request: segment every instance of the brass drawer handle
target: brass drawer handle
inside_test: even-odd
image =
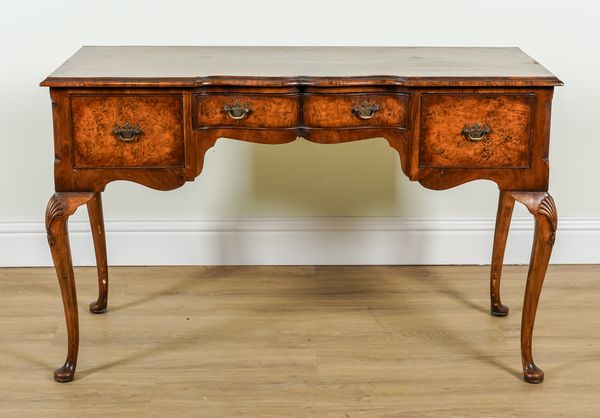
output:
[[[367,101],[364,101],[358,105],[353,108],[352,111],[355,115],[361,119],[366,120],[371,119],[380,109],[379,105],[375,103],[372,104]]]
[[[112,133],[120,140],[124,142],[134,142],[138,140],[140,136],[143,132],[139,125],[132,126],[126,121],[122,126],[118,126],[118,125],[113,128]]]
[[[240,120],[246,117],[249,113],[251,109],[250,109],[249,105],[245,104],[241,104],[237,102],[231,105],[225,105],[223,108],[229,117],[235,120]]]
[[[481,126],[476,123],[471,126],[465,125],[462,130],[461,133],[468,139],[475,142],[484,140],[487,134],[491,133],[491,129],[486,123]]]

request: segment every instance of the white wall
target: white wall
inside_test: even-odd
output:
[[[39,222],[53,188],[51,115],[48,91],[37,84],[82,45],[142,44],[169,45],[359,45],[518,46],[545,65],[566,83],[555,91],[551,148],[551,191],[555,198],[561,218],[593,226],[600,214],[597,162],[600,150],[597,122],[599,110],[600,85],[597,81],[600,56],[599,6],[589,1],[432,1],[309,0],[292,2],[259,0],[197,1],[79,1],[73,0],[37,1],[1,1],[0,6],[1,74],[0,127],[0,192],[0,248],[6,248],[14,238],[44,239]],[[103,197],[107,219],[201,219],[278,217],[297,218],[327,216],[429,218],[488,218],[494,215],[497,197],[495,185],[480,181],[443,192],[428,191],[403,178],[396,155],[382,138],[357,143],[323,146],[302,141],[275,147],[222,140],[208,153],[204,174],[195,182],[173,192],[156,192],[131,183],[112,183]],[[518,209],[515,216],[525,216],[525,210]],[[40,262],[42,255],[35,253],[31,256]],[[0,262],[11,265],[6,255]]]

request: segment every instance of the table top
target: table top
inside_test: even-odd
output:
[[[561,81],[545,68],[518,48],[510,47],[481,48],[477,47],[255,47],[191,46],[84,46],[40,84],[44,86],[57,87],[109,87],[113,86],[184,87],[207,85],[237,85],[288,86],[301,84],[312,85],[361,85],[365,84],[419,86],[550,86],[562,85]]]

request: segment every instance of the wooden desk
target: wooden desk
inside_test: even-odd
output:
[[[518,48],[379,48],[315,47],[84,47],[40,84],[50,87],[53,113],[55,157],[55,193],[50,199],[46,214],[47,233],[63,299],[68,335],[67,362],[53,373],[56,380],[64,383],[74,378],[79,340],[77,301],[68,234],[67,221],[79,206],[86,204],[91,222],[98,268],[99,298],[89,306],[92,313],[104,313],[107,308],[108,279],[101,196],[107,183],[117,180],[130,180],[155,189],[170,191],[201,174],[205,153],[221,137],[268,144],[287,143],[301,137],[317,143],[338,143],[383,136],[398,153],[403,171],[411,179],[430,189],[447,189],[479,178],[496,182],[500,191],[491,268],[490,294],[492,316],[506,316],[509,310],[500,300],[500,282],[505,246],[515,200],[524,204],[535,218],[535,233],[524,299],[521,334],[522,366],[526,382],[539,383],[545,377],[532,358],[532,334],[539,297],[555,237],[558,218],[553,198],[548,194],[550,117],[553,88],[563,83]]]

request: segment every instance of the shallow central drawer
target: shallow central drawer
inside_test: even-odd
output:
[[[216,93],[194,95],[194,128],[199,129],[209,127],[245,128],[253,129],[268,128],[294,128],[298,126],[300,115],[299,109],[300,97],[296,94],[238,94]]]
[[[339,94],[308,94],[304,96],[303,105],[304,123],[306,127],[323,128],[353,128],[384,127],[407,128],[407,110],[408,94],[396,93],[341,93]]]

